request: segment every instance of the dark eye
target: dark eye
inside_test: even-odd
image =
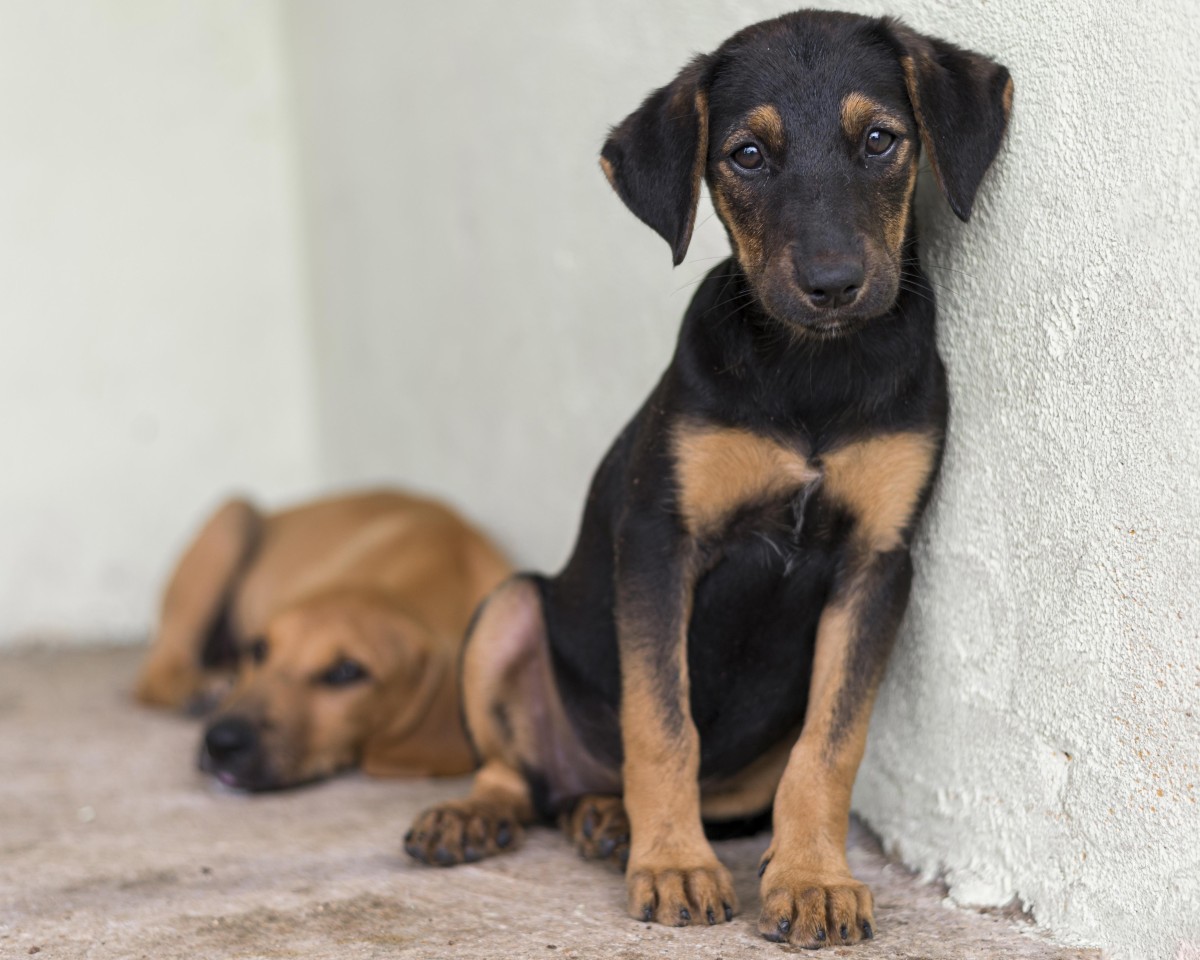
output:
[[[260,638],[253,639],[247,647],[245,652],[247,657],[255,664],[262,664],[268,656],[268,644],[266,638]]]
[[[869,131],[866,138],[865,150],[868,156],[882,156],[890,150],[896,141],[896,136],[884,130],[876,128]]]
[[[348,658],[343,658],[318,677],[318,681],[324,685],[334,687],[341,687],[369,679],[369,673],[360,663]]]
[[[764,163],[764,158],[759,148],[753,144],[743,144],[734,150],[731,156],[736,165],[747,170],[756,170],[762,167]]]

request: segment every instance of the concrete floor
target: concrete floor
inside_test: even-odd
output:
[[[286,794],[250,798],[226,791],[193,771],[197,723],[135,707],[125,696],[139,652],[127,650],[23,653],[0,655],[0,957],[79,958],[405,958],[414,957],[515,958],[760,958],[801,951],[766,943],[752,932],[757,902],[755,868],[768,836],[721,843],[717,852],[734,873],[745,912],[729,926],[676,930],[647,925],[625,917],[622,880],[613,868],[580,861],[554,830],[534,830],[521,852],[477,865],[441,870],[417,866],[400,853],[401,836],[413,815],[428,804],[463,791],[464,781],[377,781],[356,775]],[[885,859],[863,829],[855,829],[850,856],[852,869],[874,888],[878,936],[870,945],[825,951],[859,960],[882,958],[1093,958],[1099,954],[1054,946],[1018,919],[948,908],[938,887],[921,883]]]

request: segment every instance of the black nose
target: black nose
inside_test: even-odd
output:
[[[256,729],[246,720],[239,717],[228,717],[216,721],[207,729],[204,740],[207,751],[215,762],[227,761],[246,754],[255,748],[257,741]]]
[[[813,258],[797,265],[797,275],[800,286],[813,306],[820,308],[831,308],[845,305],[854,301],[860,293],[864,278],[864,269],[860,258],[848,255],[828,255]]]

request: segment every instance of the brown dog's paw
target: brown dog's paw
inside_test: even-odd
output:
[[[690,924],[715,924],[730,921],[739,908],[729,872],[721,863],[714,862],[710,865],[687,869],[632,869],[627,877],[628,905],[629,913],[638,920],[653,921],[672,926],[686,926]]]
[[[515,849],[520,844],[523,832],[512,810],[501,806],[464,801],[445,804],[426,811],[417,817],[404,839],[405,850],[413,858],[430,865],[445,866],[476,862],[490,856]]]
[[[618,797],[591,795],[581,799],[570,814],[563,817],[562,827],[582,857],[594,860],[609,860],[624,869],[629,859],[630,827],[622,800]]]
[[[766,857],[763,864],[762,908],[757,925],[759,933],[768,940],[783,942],[810,949],[853,944],[874,938],[873,899],[869,889],[845,872],[826,873],[799,867],[790,867]]]

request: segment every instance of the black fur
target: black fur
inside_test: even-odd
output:
[[[908,211],[890,288],[882,266],[874,295],[837,314],[837,323],[805,304],[783,304],[777,287],[735,256],[711,270],[686,311],[673,359],[655,389],[614,443],[593,478],[574,553],[558,576],[538,579],[559,693],[587,749],[615,767],[623,760],[619,719],[622,650],[614,611],[635,609],[649,637],[636,652],[668,704],[678,700],[680,679],[672,664],[680,583],[696,575],[687,642],[691,716],[700,735],[702,780],[733,775],[797,729],[804,720],[818,619],[833,591],[844,585],[855,518],[814,485],[784,499],[746,504],[730,522],[699,544],[691,543],[679,507],[670,431],[684,420],[737,428],[806,452],[812,464],[845,444],[895,432],[924,431],[941,443],[948,412],[945,372],[936,348],[934,292],[918,264],[917,226]],[[750,27],[693,64],[615,129],[603,152],[620,198],[669,242],[677,263],[686,249],[692,221],[694,157],[703,148],[710,187],[727,174],[726,134],[757,104],[775,104],[793,137],[790,153],[765,176],[741,186],[750,210],[725,215],[730,232],[787,247],[799,261],[832,250],[862,254],[864,233],[904,186],[861,157],[842,132],[841,103],[848,91],[863,91],[906,119],[905,136],[935,144],[943,188],[964,220],[1005,128],[1007,71],[987,59],[917,35],[893,21],[803,11]],[[877,558],[863,585],[866,610],[849,653],[852,682],[844,689],[835,725],[845,725],[878,679],[909,592],[911,524],[900,548]],[[902,57],[917,64],[921,106],[913,112]],[[695,101],[708,105],[707,124],[691,110]]]

